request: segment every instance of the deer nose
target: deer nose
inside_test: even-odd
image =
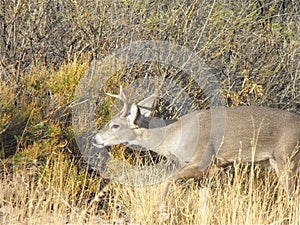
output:
[[[95,134],[91,139],[92,144],[96,144],[96,141]]]
[[[101,136],[97,133],[95,136],[94,134],[93,141],[94,142],[98,144],[102,143],[101,142]]]
[[[97,147],[98,146],[99,147],[100,146],[104,146],[104,142],[99,134],[97,134],[93,136],[92,140],[91,140],[93,145]]]

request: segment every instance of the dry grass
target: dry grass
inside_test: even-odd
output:
[[[210,187],[207,208],[204,207],[205,191],[200,191],[198,183],[191,180],[179,182],[172,186],[167,201],[169,219],[163,222],[156,208],[162,188],[160,184],[141,187],[129,187],[100,177],[85,163],[75,142],[71,122],[75,88],[93,59],[101,58],[116,47],[123,46],[131,41],[148,40],[162,40],[179,44],[197,53],[213,70],[221,85],[225,106],[246,105],[268,106],[300,112],[300,82],[299,1],[245,1],[179,0],[170,5],[168,0],[156,1],[137,1],[133,0],[113,1],[38,1],[0,1],[0,191],[0,224],[190,224],[300,224],[300,200],[287,198],[274,173],[263,166],[251,171],[251,166],[238,166],[223,173],[214,168],[203,182]],[[102,91],[116,92],[120,84],[129,86],[135,79],[153,75],[166,76],[187,89],[195,104],[195,108],[206,108],[209,104],[203,93],[203,87],[196,86],[189,77],[177,68],[147,62],[126,68],[111,77]],[[110,119],[109,111],[116,108],[108,97],[104,104],[97,109],[99,128]],[[162,101],[157,114],[168,118],[178,116],[181,102],[171,105]],[[125,158],[116,147],[112,152],[117,159]],[[136,97],[136,90],[132,90],[131,97]]]
[[[13,175],[2,177],[0,187],[2,191],[0,196],[1,200],[2,224],[63,224],[67,223],[74,224],[175,224],[299,224],[300,204],[296,201],[288,198],[281,187],[277,182],[276,174],[267,170],[263,171],[259,168],[256,169],[256,177],[249,177],[249,168],[243,167],[235,171],[237,173],[233,179],[229,174],[225,176],[215,172],[209,182],[212,186],[209,192],[209,200],[205,201],[207,190],[201,192],[196,182],[188,181],[174,184],[167,199],[167,205],[169,217],[167,221],[162,222],[162,217],[156,210],[156,205],[160,201],[161,185],[138,187],[133,187],[112,183],[108,184],[103,188],[99,187],[99,179],[95,178],[91,180],[85,170],[78,174],[74,165],[67,163],[63,155],[54,153],[47,160],[45,169],[38,172],[26,167],[16,169]]]

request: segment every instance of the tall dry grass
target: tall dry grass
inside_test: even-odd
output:
[[[216,168],[208,175],[207,182],[210,188],[200,189],[198,183],[193,181],[183,181],[172,185],[170,192],[167,198],[167,205],[168,219],[164,220],[160,213],[156,211],[156,207],[160,200],[162,189],[161,184],[139,187],[132,187],[111,182],[100,188],[99,179],[91,179],[86,171],[77,172],[75,165],[67,163],[63,154],[54,154],[47,159],[45,169],[37,173],[25,166],[15,170],[14,174],[2,177],[0,185],[1,190],[1,224],[131,224],[300,224],[300,209],[299,200],[289,199],[279,184],[275,173],[270,170],[259,167],[255,168],[255,176],[249,176],[250,167],[238,165],[235,169],[235,177],[230,173],[222,173]]]
[[[74,139],[74,134],[71,122],[74,99],[73,93],[80,79],[88,69],[92,60],[103,58],[109,52],[132,41],[149,40],[161,40],[176,43],[194,51],[208,64],[221,83],[223,96],[227,106],[246,105],[270,106],[300,113],[300,91],[299,15],[300,1],[247,1],[177,0],[170,4],[168,0],[156,1],[84,1],[39,1],[29,0],[25,1],[0,1],[0,224],[189,224],[300,224],[299,200],[290,199],[283,191],[274,172],[262,166],[251,172],[251,166],[240,166],[221,172],[214,168],[203,182],[205,187],[210,187],[209,191],[199,189],[200,185],[192,180],[179,182],[173,185],[167,198],[168,220],[163,222],[156,208],[162,188],[162,184],[140,187],[130,187],[102,178],[89,168],[82,158]],[[177,68],[168,68],[164,65],[147,64],[136,65],[118,72],[104,88],[108,92],[117,91],[119,84],[129,85],[135,77],[165,74],[178,83],[190,84],[189,78]],[[109,120],[113,102],[108,100],[104,106],[99,108],[97,121],[101,127]],[[189,93],[200,106],[208,107],[200,87],[189,86]],[[160,115],[169,118],[176,115],[177,104],[170,109],[161,107]],[[112,150],[117,159],[123,159],[123,153],[117,147]],[[210,197],[205,203],[207,191]]]

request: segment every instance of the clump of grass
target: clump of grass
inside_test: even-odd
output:
[[[37,4],[33,0],[21,2],[5,1],[0,3],[1,30],[0,41],[0,78],[0,223],[6,224],[13,223],[39,224],[84,223],[96,224],[107,223],[176,224],[284,223],[299,224],[300,213],[299,202],[289,199],[278,184],[277,177],[266,169],[256,168],[254,173],[247,167],[236,167],[234,179],[230,173],[211,173],[205,180],[211,188],[205,214],[203,210],[205,191],[200,192],[197,183],[190,181],[174,184],[167,199],[169,219],[164,223],[156,209],[162,189],[160,184],[143,187],[131,187],[112,182],[108,183],[89,170],[78,153],[71,125],[71,107],[74,100],[74,91],[80,79],[89,66],[90,60],[100,58],[115,48],[136,40],[160,40],[174,42],[190,49],[202,57],[206,63],[214,68],[227,106],[248,105],[265,105],[299,112],[299,13],[300,6],[298,2],[264,1],[175,1],[170,5],[168,1],[84,1],[80,4],[63,1],[41,1]],[[132,65],[117,72],[104,86],[102,91],[117,93],[119,85],[129,86],[137,79],[155,75],[168,78],[187,90],[194,103],[193,109],[205,108],[209,105],[203,93],[204,86],[200,87],[181,70],[165,65],[146,62],[142,65]],[[101,129],[109,120],[113,110],[117,111],[114,100],[108,98],[97,109],[97,124]],[[161,117],[170,118],[178,117],[181,102],[171,105],[161,99],[156,113]],[[113,157],[130,163],[137,159],[123,153],[124,147],[117,146],[112,149]],[[130,96],[136,100],[143,97],[135,90],[131,90]],[[138,158],[137,165],[146,163]]]

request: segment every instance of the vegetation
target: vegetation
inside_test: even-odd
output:
[[[100,60],[116,48],[127,45],[130,41],[149,40],[168,41],[185,47],[199,55],[219,80],[222,88],[221,93],[227,106],[248,105],[270,106],[300,113],[300,15],[300,2],[284,0],[251,1],[175,0],[170,4],[168,0],[157,1],[115,0],[95,1],[80,0],[76,1],[40,1],[26,0],[12,1],[0,0],[0,190],[0,224],[114,224],[272,224],[300,224],[300,203],[287,197],[279,183],[276,174],[263,166],[240,165],[224,170],[213,168],[201,183],[190,180],[173,185],[167,200],[170,219],[164,223],[155,209],[162,188],[160,184],[140,187],[125,186],[101,176],[87,165],[76,143],[74,129],[72,125],[72,110],[75,103],[74,92],[80,80],[87,72],[94,60]],[[203,92],[203,87],[199,87],[182,71],[167,65],[147,62],[124,68],[111,76],[99,96],[106,100],[97,109],[97,127],[101,127],[111,118],[109,112],[115,108],[111,98],[102,96],[103,92],[116,92],[120,83],[127,87],[138,78],[153,75],[170,78],[182,87],[188,87],[188,93],[193,99],[197,108],[205,108],[210,106]],[[161,101],[156,113],[165,117],[176,117],[179,106]],[[124,146],[116,146],[111,152],[117,160],[131,161]],[[211,186],[206,208],[199,185]],[[132,89],[131,98],[137,92]]]

